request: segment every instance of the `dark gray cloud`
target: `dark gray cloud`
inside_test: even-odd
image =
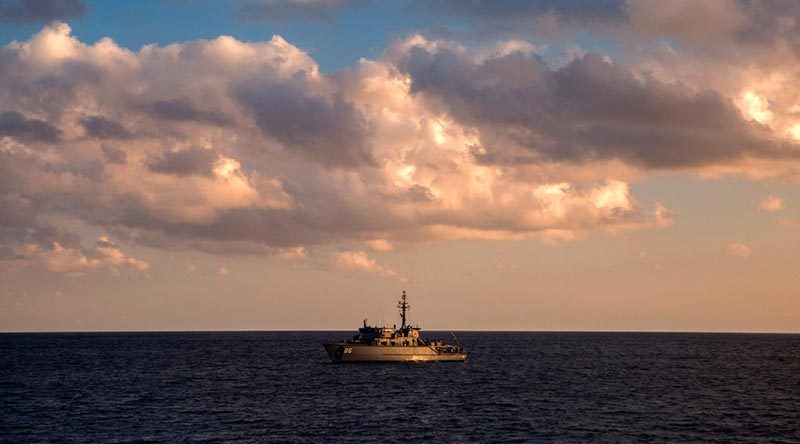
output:
[[[0,260],[14,258],[14,247],[16,246],[28,236],[29,228],[36,224],[36,206],[34,202],[13,192],[2,192],[4,188],[10,188],[7,186],[2,186],[5,178],[0,178]],[[2,164],[0,164],[0,173],[4,169]],[[2,271],[2,266],[0,266],[0,271]]]
[[[29,119],[17,112],[2,112],[0,115],[0,135],[8,136],[25,141],[38,141],[54,143],[60,140],[61,131],[47,122],[35,119]]]
[[[254,115],[256,123],[262,133],[279,141],[290,151],[294,151],[323,164],[344,167],[353,167],[364,164],[374,164],[367,138],[372,134],[368,122],[357,108],[338,94],[330,98],[323,97],[312,93],[303,76],[296,76],[291,81],[279,84],[264,84],[258,80],[245,83],[235,90],[236,98]]]
[[[484,20],[528,20],[549,13],[554,13],[567,18],[589,20],[614,20],[625,16],[625,0],[506,0],[502,1],[482,0],[418,0],[411,3],[412,8],[452,15],[462,16]]]
[[[13,193],[4,193],[0,195],[0,226],[5,227],[15,227],[32,225],[35,220],[35,205],[30,200]]]
[[[605,30],[609,27],[627,22],[626,0],[510,0],[506,1],[474,0],[467,1],[453,0],[413,0],[409,5],[410,10],[426,14],[435,14],[450,18],[458,17],[467,21],[470,26],[458,28],[435,28],[430,35],[442,35],[441,30],[464,37],[495,40],[500,36],[535,36],[539,38],[552,38],[560,36],[566,32],[573,33],[582,31]]]
[[[223,211],[214,222],[201,224],[189,223],[169,223],[153,214],[139,198],[132,196],[127,200],[118,200],[119,211],[110,209],[104,212],[104,225],[120,239],[165,248],[191,248],[223,253],[243,252],[256,245],[268,247],[291,247],[301,245],[315,245],[331,243],[337,240],[353,238],[357,233],[381,230],[403,229],[403,222],[392,218],[368,205],[361,207],[346,203],[338,196],[329,193],[312,198],[303,208],[288,209],[277,209],[250,207],[234,208]]]
[[[741,43],[749,43],[764,44],[772,46],[784,40],[796,53],[800,53],[800,29],[797,25],[797,21],[800,16],[800,2],[792,0],[771,0],[767,1],[755,0],[740,0],[742,12],[748,17],[747,23],[738,30],[736,36]]]
[[[81,240],[79,235],[65,230],[61,228],[48,225],[43,225],[30,230],[28,240],[37,244],[37,245],[50,247],[55,243],[57,243],[63,247],[79,249],[81,248]]]
[[[82,16],[85,12],[86,8],[82,0],[0,0],[0,22],[25,23],[43,23],[55,20],[63,20]]]
[[[132,134],[120,123],[110,119],[100,116],[89,116],[80,120],[80,122],[86,131],[87,136],[99,139],[128,139],[132,137]]]
[[[21,216],[23,220],[10,221],[7,217],[0,216],[0,261],[4,260],[23,259],[19,256],[19,248],[25,245],[34,245],[44,250],[53,250],[56,243],[64,248],[81,248],[81,241],[79,235],[51,225],[38,223],[35,219],[35,215],[30,210],[30,203],[10,202],[4,198],[0,197],[0,210],[13,212],[12,215]],[[0,263],[0,272],[4,267]],[[20,211],[25,214],[20,215]]]
[[[243,0],[234,4],[234,17],[243,22],[266,22],[280,24],[301,20],[333,23],[335,14],[345,9],[362,6],[369,0],[325,0],[307,1],[285,0]]]
[[[104,142],[101,146],[102,151],[109,163],[122,165],[127,163],[127,156],[126,152],[122,149],[112,146]]]
[[[116,244],[106,239],[100,239],[95,242],[95,248],[109,249],[121,251],[121,248]]]
[[[147,165],[150,170],[155,172],[180,176],[198,175],[207,176],[212,175],[214,162],[219,158],[218,154],[212,149],[196,147],[171,152],[152,158],[148,161]]]
[[[729,99],[712,90],[694,91],[683,85],[665,83],[652,78],[637,78],[624,66],[607,61],[599,55],[590,54],[559,69],[550,69],[541,59],[516,53],[478,63],[467,55],[443,49],[433,53],[416,46],[398,66],[412,77],[411,90],[428,98],[464,124],[480,128],[484,153],[481,159],[487,162],[519,161],[518,152],[509,157],[502,151],[509,146],[517,146],[531,154],[529,160],[551,160],[582,162],[615,158],[649,168],[677,168],[729,162],[748,156],[780,156],[766,129],[746,120]]]
[[[720,44],[714,39],[722,37],[725,45],[754,45],[771,48],[779,44],[788,44],[796,53],[800,53],[800,29],[795,22],[800,15],[800,2],[793,0],[746,0],[698,2],[675,2],[666,0],[657,5],[647,0],[512,0],[502,1],[480,0],[415,0],[410,3],[410,9],[430,13],[464,17],[477,28],[467,35],[495,38],[499,35],[517,35],[558,36],[564,33],[593,32],[623,40],[666,37],[690,42],[701,47]],[[735,56],[742,57],[742,47],[736,47]],[[546,16],[556,20],[548,22],[541,20]],[[723,47],[727,51],[733,48]]]
[[[435,198],[435,197],[429,188],[421,185],[415,184],[408,188],[407,192],[407,196],[409,200],[416,202],[432,202]]]
[[[208,123],[214,124],[220,126],[228,126],[233,124],[233,120],[218,110],[201,110],[188,98],[184,97],[172,100],[163,100],[154,102],[147,107],[148,113],[155,118],[167,120],[178,121]]]

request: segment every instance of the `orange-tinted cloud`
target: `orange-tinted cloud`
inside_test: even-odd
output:
[[[780,197],[769,195],[761,200],[758,205],[758,208],[763,211],[770,212],[775,212],[780,211],[784,209],[784,199]]]

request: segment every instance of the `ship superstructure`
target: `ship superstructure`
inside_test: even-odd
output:
[[[448,345],[442,340],[428,340],[420,336],[420,327],[410,325],[407,321],[407,315],[410,308],[405,290],[397,306],[400,311],[401,321],[401,328],[384,326],[380,327],[368,325],[367,320],[363,320],[363,325],[352,339],[323,344],[333,362],[389,362],[412,361],[465,361],[468,355],[460,345]]]

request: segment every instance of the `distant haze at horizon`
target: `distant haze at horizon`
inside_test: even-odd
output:
[[[408,290],[412,321],[427,331],[800,332],[800,24],[800,2],[706,2],[621,0],[602,2],[529,0],[524,2],[376,1],[109,2],[12,0],[0,9],[0,332],[82,331],[355,330],[366,317],[372,323],[399,323],[395,304],[402,290]]]

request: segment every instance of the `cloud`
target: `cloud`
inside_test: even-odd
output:
[[[169,152],[165,153],[160,156],[150,159],[148,163],[148,167],[151,171],[166,174],[173,174],[178,176],[201,175],[208,176],[212,175],[214,165],[219,156],[214,150],[200,147],[192,147]]]
[[[581,17],[591,20],[596,20],[604,18],[616,18],[625,14],[625,2],[621,0],[602,1],[582,0],[575,0],[567,2],[554,0],[527,0],[500,2],[488,0],[478,0],[467,2],[456,0],[430,0],[417,2],[415,7],[452,14],[456,14],[483,19],[504,20],[531,19],[546,13],[555,13],[561,16],[576,18]]]
[[[88,45],[75,38],[66,24],[54,22],[24,42],[13,42],[0,49],[0,92],[8,106],[0,146],[0,200],[8,209],[0,213],[6,257],[31,242],[47,255],[57,240],[61,257],[113,260],[115,250],[104,245],[86,249],[67,234],[45,241],[13,240],[45,235],[47,225],[69,233],[50,217],[54,213],[119,240],[122,246],[144,245],[159,249],[198,250],[219,255],[256,254],[329,265],[329,251],[352,252],[332,261],[376,268],[356,250],[360,244],[382,252],[403,244],[468,238],[504,240],[530,238],[552,243],[580,239],[594,232],[660,228],[673,223],[673,213],[654,202],[638,202],[631,184],[642,177],[643,161],[619,148],[580,146],[588,155],[558,152],[556,143],[540,152],[524,144],[525,116],[507,122],[511,112],[500,108],[492,115],[480,114],[481,92],[506,94],[507,105],[521,112],[537,112],[535,103],[526,110],[521,102],[537,76],[557,79],[559,71],[539,64],[531,47],[514,41],[460,53],[453,42],[400,40],[376,60],[363,59],[350,70],[324,74],[308,54],[278,36],[264,42],[241,42],[229,37],[144,47],[133,52],[105,39]],[[569,119],[551,138],[566,147],[570,144]],[[462,68],[488,77],[463,77]],[[131,83],[138,85],[135,98],[126,91]],[[58,150],[40,146],[48,137]],[[445,60],[434,70],[428,58]],[[115,269],[136,267],[119,262]],[[431,73],[441,67],[442,79]],[[540,98],[552,96],[545,87]]]
[[[466,239],[572,241],[600,232],[661,228],[676,223],[674,213],[656,202],[637,199],[637,185],[653,170],[679,170],[708,177],[734,173],[755,180],[800,180],[796,128],[800,125],[798,59],[797,2],[662,2],[658,8],[640,8],[640,2],[531,2],[432,2],[413,7],[459,14],[476,23],[491,42],[427,39],[416,35],[394,42],[379,56],[337,72],[322,72],[309,54],[277,35],[266,41],[242,42],[228,36],[129,50],[106,38],[90,44],[79,41],[65,23],[52,23],[27,40],[6,44],[0,51],[0,269],[31,268],[65,272],[138,268],[105,243],[87,247],[53,213],[106,233],[124,245],[146,245],[161,249],[194,249],[221,255],[256,254],[323,264],[332,269],[392,274],[358,247],[385,252],[408,243]],[[270,20],[330,19],[350,3],[264,3]],[[606,38],[614,57],[564,41],[547,49],[524,39],[535,31],[555,40],[577,30]],[[749,247],[731,243],[734,256],[749,255]],[[514,33],[507,41],[496,41],[496,31]],[[781,207],[770,201],[762,209]]]
[[[733,0],[721,0],[709,2],[694,2],[690,0],[673,0],[661,3],[658,7],[654,7],[653,3],[646,0],[628,0],[626,9],[631,27],[639,34],[654,36],[665,36],[689,39],[701,39],[738,31],[746,24],[747,18],[745,14],[740,8],[740,2]]]
[[[596,1],[586,0],[560,1],[548,0],[530,0],[498,1],[480,0],[467,2],[455,0],[415,0],[410,3],[411,9],[430,14],[441,14],[445,16],[458,16],[468,19],[477,26],[477,36],[493,36],[509,34],[520,35],[529,35],[552,38],[577,29],[590,29],[623,23],[627,20],[625,0]]]
[[[775,212],[780,211],[784,209],[784,199],[773,195],[769,195],[761,200],[758,205],[758,208],[763,211],[770,212]]]
[[[36,216],[34,203],[30,200],[24,197],[11,193],[0,195],[0,227],[6,228],[25,227],[35,222],[35,216]]]
[[[328,97],[315,93],[304,72],[297,72],[293,78],[284,83],[274,84],[265,84],[260,80],[255,79],[244,83],[237,88],[237,99],[253,113],[257,125],[264,135],[277,139],[288,149],[299,153],[310,159],[331,165],[353,167],[374,162],[369,149],[368,137],[370,132],[369,126],[360,111],[338,94]]]
[[[762,126],[748,121],[730,99],[713,90],[694,91],[679,83],[667,83],[647,75],[637,76],[629,69],[598,54],[587,54],[560,68],[552,69],[539,58],[516,53],[483,60],[468,52],[444,45],[409,44],[407,51],[398,51],[397,68],[409,76],[411,92],[422,96],[463,124],[476,128],[481,136],[474,151],[481,162],[491,164],[550,161],[580,163],[614,159],[649,169],[676,169],[737,162],[749,157],[796,158],[800,152],[790,141],[776,143],[771,133]]]
[[[42,23],[54,20],[62,20],[70,18],[82,16],[85,12],[86,8],[82,0],[3,0],[0,4],[0,22],[25,23]]]
[[[146,107],[147,112],[155,118],[160,119],[188,122],[194,122],[209,123],[221,126],[227,126],[233,123],[230,118],[218,110],[201,110],[190,100],[185,97],[169,100],[158,100]]]
[[[102,151],[109,163],[114,164],[118,164],[123,165],[127,163],[127,156],[124,150],[105,143],[100,145]]]
[[[50,226],[46,226],[23,232],[25,237],[12,239],[0,239],[0,271],[12,272],[31,271],[58,273],[76,277],[107,270],[114,275],[119,275],[123,272],[138,274],[146,272],[152,267],[145,261],[125,254],[119,246],[105,237],[98,239],[93,248],[83,248],[78,236]],[[0,233],[6,230],[0,229]]]
[[[375,239],[364,242],[368,247],[375,251],[379,251],[384,252],[393,251],[394,247],[391,242],[385,239]]]
[[[726,247],[725,252],[729,255],[741,259],[746,259],[750,257],[752,252],[750,248],[746,245],[741,243],[731,243]]]
[[[292,247],[290,248],[283,248],[275,250],[272,254],[273,257],[280,259],[292,261],[297,260],[301,260],[307,258],[308,254],[307,250],[303,247]]]
[[[238,20],[245,22],[268,22],[278,24],[283,24],[298,20],[306,20],[333,23],[335,14],[340,11],[366,4],[368,0],[244,0],[236,4],[234,15]]]
[[[359,271],[376,274],[382,277],[387,278],[396,279],[405,282],[407,279],[390,268],[377,262],[368,256],[366,252],[360,251],[340,251],[342,252],[331,253],[328,258],[328,265],[332,270],[347,271]]]
[[[132,137],[132,134],[122,125],[118,122],[101,116],[90,116],[81,119],[80,122],[85,129],[87,136],[99,139],[128,139]]]
[[[35,119],[29,119],[17,112],[2,112],[0,115],[0,135],[9,136],[22,141],[39,141],[52,143],[59,142],[61,131],[47,122]]]
[[[763,1],[720,0],[709,2],[697,2],[690,0],[663,0],[656,7],[648,0],[573,1],[527,0],[505,2],[483,1],[434,0],[412,2],[412,8],[428,12],[466,17],[478,26],[477,35],[484,38],[502,33],[513,35],[529,35],[557,40],[569,35],[588,32],[607,38],[613,38],[627,43],[634,40],[641,43],[643,38],[650,39],[667,38],[697,45],[755,45],[770,47],[785,41],[796,48],[800,34],[793,20],[800,12],[800,5],[791,0]]]
[[[149,270],[150,266],[147,262],[125,255],[119,246],[112,242],[107,237],[103,236],[95,243],[95,250],[100,260],[107,265],[118,266],[122,265],[130,267],[138,271],[143,272]]]

